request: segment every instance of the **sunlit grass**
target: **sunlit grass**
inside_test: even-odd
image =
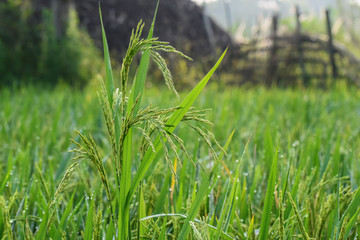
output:
[[[267,89],[260,87],[249,89],[219,88],[214,85],[204,88],[219,65],[224,54],[209,72],[190,92],[177,95],[170,72],[158,51],[172,52],[186,57],[164,42],[152,38],[153,24],[146,39],[141,38],[143,26],[140,22],[131,37],[128,52],[124,58],[119,79],[113,77],[105,33],[103,28],[104,57],[106,74],[104,79],[99,78],[99,85],[92,85],[80,93],[64,87],[49,91],[41,91],[34,88],[15,90],[1,89],[0,94],[0,231],[1,239],[235,239],[357,239],[359,230],[360,192],[358,188],[360,181],[359,159],[360,155],[360,90],[339,86],[327,91],[311,89]],[[169,90],[163,88],[145,89],[145,83],[150,58],[162,73]],[[128,87],[130,65],[137,52],[144,52],[133,85]]]
[[[210,86],[200,97],[195,105],[200,108],[212,108],[206,114],[208,119],[214,123],[215,135],[223,145],[232,130],[236,130],[224,160],[227,168],[235,174],[237,166],[241,167],[230,217],[225,231],[230,236],[244,238],[250,235],[258,237],[262,216],[270,167],[278,148],[278,167],[268,235],[280,239],[280,232],[284,233],[281,239],[291,239],[302,234],[298,219],[292,210],[287,191],[291,193],[306,231],[310,238],[331,236],[341,232],[342,227],[337,226],[354,196],[353,191],[359,186],[360,176],[358,167],[360,154],[359,125],[360,111],[359,107],[360,93],[353,89],[336,89],[324,92],[320,90],[288,90],[275,89],[267,90],[260,87],[251,89],[228,89],[220,91],[214,86]],[[91,131],[101,153],[112,152],[94,90],[89,89],[83,92],[73,92],[69,89],[63,88],[48,92],[28,88],[17,92],[2,90],[0,105],[1,112],[0,141],[1,168],[0,173],[0,192],[2,201],[0,230],[4,236],[9,223],[15,238],[25,237],[24,228],[36,236],[45,213],[46,203],[51,201],[67,167],[72,163],[71,156],[67,151],[74,148],[69,139],[76,139],[75,128]],[[196,167],[188,160],[177,166],[177,176],[173,175],[165,161],[161,160],[153,172],[142,185],[142,198],[145,204],[145,214],[147,218],[141,221],[146,230],[141,233],[145,236],[158,236],[176,237],[187,214],[197,188],[206,179],[213,163],[205,147],[196,134],[188,134],[181,128],[176,131],[184,141]],[[96,173],[88,164],[81,162],[59,197],[52,228],[60,226],[67,238],[71,239],[85,235],[86,218],[93,200],[93,211],[100,211],[104,202],[101,182]],[[195,238],[198,230],[203,237],[215,235],[217,222],[227,205],[221,205],[231,199],[232,180],[223,166],[211,193],[202,201],[200,211],[191,225],[190,237]],[[143,105],[158,105],[165,108],[177,103],[170,91],[146,88]],[[343,234],[349,229],[350,239],[354,239],[358,232],[358,218],[350,218],[360,206],[353,204],[347,217],[343,217]],[[106,236],[110,217],[109,209],[103,207],[99,226],[101,236]],[[104,154],[104,168],[111,170],[111,164]],[[132,221],[133,236],[137,235],[137,221]],[[140,135],[135,134],[133,148],[137,148]],[[132,216],[136,216],[136,203],[140,198],[140,194],[132,207]],[[66,221],[60,225],[61,220],[66,211],[70,212]],[[280,188],[286,204],[281,205]],[[283,217],[280,221],[280,209],[283,209]],[[354,223],[354,228],[346,228],[350,223]],[[173,188],[171,184],[173,178],[176,180]],[[4,209],[8,209],[9,220]],[[242,158],[243,152],[248,141],[248,145]],[[180,99],[185,96],[180,92]]]

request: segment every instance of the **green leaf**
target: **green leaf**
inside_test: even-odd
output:
[[[87,215],[85,228],[84,239],[92,239],[93,227],[93,222],[94,204],[94,200],[92,197],[91,201],[90,206],[88,210],[88,214]]]
[[[247,239],[250,239],[248,240],[252,239],[252,235],[254,230],[254,216],[253,214],[248,230],[247,235]]]
[[[360,205],[360,188],[358,188],[353,199],[346,210],[345,211],[340,220],[340,222],[339,226],[342,226],[345,218],[348,214],[351,219],[350,222],[347,223],[346,231],[348,231],[350,232],[352,226],[352,222],[351,220],[359,214],[359,210],[358,209]],[[338,231],[336,239],[339,239],[339,235],[340,231]]]
[[[217,173],[220,161],[217,161],[211,171],[208,177],[203,182],[201,187],[196,195],[195,199],[191,205],[189,212],[180,231],[178,238],[179,239],[186,239],[188,234],[190,230],[190,221],[194,220],[197,214],[200,207],[204,197],[211,191],[211,187],[209,190],[209,186],[211,186],[212,177]],[[223,149],[226,151],[230,143],[232,138],[235,131],[235,129],[230,135]],[[221,160],[225,154],[222,152],[219,158]]]
[[[220,219],[217,224],[217,229],[215,233],[215,238],[213,239],[220,239],[220,234],[221,236],[222,229],[226,214],[229,204],[228,200],[227,202],[228,196],[228,192],[230,185],[230,181],[227,186],[226,192],[225,195],[225,199],[224,199],[222,208],[221,213]],[[236,184],[235,184],[232,186],[236,188]],[[231,195],[230,193],[230,197],[232,197]]]
[[[167,197],[166,199],[166,197],[169,191],[169,185],[171,177],[170,170],[165,178],[161,188],[159,196],[158,196],[156,204],[154,209],[153,214],[157,214],[163,212],[164,207],[165,207]]]
[[[66,227],[66,224],[69,219],[70,212],[72,208],[73,204],[73,200],[76,192],[75,190],[74,192],[66,207],[66,208],[61,217],[60,223],[56,230],[57,230],[56,234],[55,239],[61,239],[62,235],[62,232],[65,231]]]
[[[124,148],[122,164],[122,172],[120,182],[120,195],[121,209],[125,210],[121,215],[119,224],[122,228],[121,233],[123,234],[121,238],[127,238],[128,234],[127,231],[129,222],[129,218],[127,210],[126,201],[126,197],[129,191],[131,184],[131,168],[132,160],[131,162],[132,150],[132,128],[130,128],[124,140]],[[137,98],[136,105],[134,109],[133,117],[135,117],[139,109],[140,104],[143,91],[145,85],[148,68],[150,57],[149,51],[145,51],[141,59],[138,71],[134,80],[131,91],[127,106],[127,115],[129,115]],[[157,12],[159,1],[158,1],[150,30],[149,31],[148,39],[151,39],[153,35],[153,31]]]
[[[0,187],[0,194],[2,194],[5,188],[6,184],[8,181],[10,177],[11,169],[7,172],[7,173],[3,179],[2,183]]]
[[[103,47],[104,55],[105,69],[106,79],[106,83],[110,106],[112,106],[113,100],[114,84],[113,75],[112,70],[110,57],[108,45],[105,31],[102,18],[100,3],[99,4],[99,13],[101,24],[102,31]]]
[[[45,239],[47,230],[47,225],[49,217],[49,213],[50,209],[49,208],[49,203],[46,208],[45,212],[42,217],[42,221],[40,225],[39,229],[36,235],[36,239],[43,240]]]
[[[227,50],[226,49],[220,58],[215,65],[197,85],[187,96],[180,105],[178,109],[173,113],[165,125],[170,127],[165,130],[172,133],[178,124],[199,95],[213,74],[220,64],[225,55]],[[157,155],[158,152],[162,149],[162,145],[160,137],[158,137],[154,142],[156,153],[149,147],[143,158],[140,166],[136,173],[130,189],[129,193],[127,197],[127,202],[130,202],[131,198],[140,182],[145,175],[151,164]],[[167,139],[163,139],[164,143]]]
[[[259,240],[266,240],[268,235],[269,227],[271,218],[271,214],[273,203],[274,194],[276,177],[277,175],[277,150],[276,153],[272,161],[269,178],[268,180],[264,207],[262,212],[262,216],[260,228]]]
[[[138,101],[134,109],[134,111],[133,118],[137,115],[140,105],[142,97],[142,95],[145,85],[149,62],[150,60],[150,53],[149,51],[145,51],[142,56],[141,59],[138,70],[133,83],[131,91],[127,108],[127,113],[129,114],[131,110],[136,99],[138,98]],[[158,8],[159,2],[159,0],[158,0],[155,12],[149,33],[147,39],[151,39],[153,36],[154,27]]]
[[[140,192],[139,207],[139,219],[145,218],[146,216],[146,204],[144,198],[143,190],[141,186]],[[139,239],[144,235],[145,231],[145,227],[143,226],[142,225],[140,221],[139,222]]]
[[[167,217],[165,217],[163,224],[161,228],[161,231],[158,239],[161,240],[166,240],[166,227]]]
[[[357,211],[352,217],[346,226],[345,232],[345,236],[344,239],[347,239],[349,235],[351,230],[355,224],[357,220],[358,216],[360,212],[360,207]]]

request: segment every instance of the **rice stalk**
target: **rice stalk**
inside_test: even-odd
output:
[[[305,229],[304,225],[298,210],[294,201],[292,198],[291,194],[288,191],[287,194],[290,201],[292,207],[294,211],[298,224],[298,225],[303,236],[305,240],[310,240],[310,238],[307,233]]]

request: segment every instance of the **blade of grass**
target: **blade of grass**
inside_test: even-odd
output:
[[[194,221],[194,220],[203,200],[203,198],[211,191],[211,187],[209,190],[209,186],[211,186],[211,182],[213,177],[217,172],[219,165],[220,161],[217,161],[211,171],[209,175],[202,184],[189,210],[189,212],[180,231],[178,238],[179,239],[186,239],[188,234],[190,230],[190,221]],[[230,135],[226,143],[223,148],[226,151],[230,143],[232,138],[235,131],[235,129]],[[223,151],[219,157],[219,159],[222,159],[224,155]]]
[[[74,192],[66,207],[66,208],[62,215],[59,226],[58,225],[57,232],[55,238],[56,239],[61,239],[63,231],[65,231],[66,223],[68,221],[70,213],[71,210],[73,205],[73,201],[76,191],[74,191]]]
[[[271,215],[274,197],[275,184],[277,173],[277,155],[278,151],[276,149],[276,153],[273,158],[268,181],[267,186],[264,208],[263,207],[261,222],[260,229],[259,240],[266,240],[268,235],[269,228],[271,217]]]
[[[339,226],[342,226],[344,222],[345,217],[347,217],[347,216],[352,219],[354,217],[359,213],[358,209],[360,205],[360,188],[358,188],[353,199],[346,210],[345,211],[340,220]],[[338,229],[336,239],[339,239],[340,235],[339,236],[340,232]],[[350,227],[351,221],[348,223],[348,227]],[[349,230],[350,232],[350,229]]]
[[[217,228],[216,230],[214,239],[220,239],[220,236],[222,231],[225,218],[227,210],[228,210],[229,202],[227,201],[228,199],[228,191],[230,187],[230,182],[229,180],[225,194],[225,198],[223,202],[223,206],[222,206],[220,219],[217,224]],[[237,187],[235,183],[232,187],[232,189]],[[233,196],[231,194],[234,192],[231,192],[230,196],[230,200],[231,200]]]
[[[91,198],[91,201],[86,220],[85,230],[84,235],[84,239],[92,239],[93,227],[93,222],[94,204],[94,200],[95,199]]]
[[[198,96],[222,61],[227,51],[226,49],[215,65],[197,85],[187,96],[180,105],[178,109],[174,112],[166,123],[168,132],[172,133],[185,114],[195,101]],[[156,153],[150,148],[146,151],[139,168],[132,182],[130,190],[127,197],[127,203],[129,203],[136,189],[140,182],[143,178],[148,169],[162,147],[161,141],[159,136],[154,142]],[[162,140],[166,142],[166,139]]]
[[[166,240],[166,227],[167,217],[165,217],[164,220],[163,224],[161,228],[161,231],[159,236],[159,240]]]
[[[110,57],[108,45],[105,31],[103,23],[101,11],[100,2],[99,3],[99,13],[102,31],[103,49],[104,53],[105,69],[106,79],[106,83],[108,95],[110,106],[112,106],[113,101],[113,97],[112,93],[114,92],[114,83],[112,70]]]
[[[350,233],[351,230],[355,224],[357,220],[358,216],[360,213],[360,207],[357,211],[349,221],[346,226],[345,232],[344,239],[348,239],[348,237]]]
[[[138,98],[137,103],[134,109],[133,118],[137,115],[140,105],[142,97],[142,95],[145,85],[149,62],[150,60],[150,55],[149,51],[144,51],[144,52],[141,58],[137,73],[135,77],[134,82],[132,86],[128,104],[127,109],[128,114],[129,114],[134,103],[137,98]],[[147,39],[151,39],[153,36],[154,27],[158,9],[159,4],[159,0],[158,0],[154,15]]]
[[[141,186],[140,190],[139,203],[139,219],[145,218],[146,216],[146,207],[144,198],[143,189]],[[141,236],[143,236],[145,232],[145,227],[143,226],[142,225],[140,221],[139,222],[139,230],[138,239],[141,239]]]
[[[249,226],[247,234],[247,239],[250,239],[248,240],[252,239],[252,237],[254,229],[254,215],[253,215],[251,220]]]
[[[132,146],[132,128],[130,128],[128,133],[125,137],[124,142],[124,148],[122,164],[122,172],[120,182],[120,194],[121,210],[123,210],[120,214],[121,218],[121,222],[119,223],[122,228],[121,233],[123,232],[122,239],[127,239],[127,231],[129,222],[128,207],[126,204],[126,197],[129,191],[131,184],[131,168],[132,160],[131,162]],[[148,68],[150,57],[150,52],[146,50],[143,54],[131,91],[128,104],[127,105],[127,114],[128,117],[133,107],[134,102],[136,105],[134,109],[133,117],[135,117],[139,109],[140,104],[143,91],[145,84]],[[148,39],[152,38],[159,1],[158,1],[150,30],[149,31]]]

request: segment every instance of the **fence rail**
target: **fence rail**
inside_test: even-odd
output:
[[[239,50],[236,54],[238,60],[235,67],[239,80],[234,80],[233,84],[242,84],[247,82],[264,83],[269,86],[274,84],[279,85],[301,84],[307,86],[311,83],[319,84],[321,86],[325,86],[332,83],[338,79],[346,79],[360,86],[360,59],[353,54],[342,45],[334,41],[331,29],[331,21],[329,11],[325,10],[327,35],[312,35],[301,31],[300,10],[296,7],[296,31],[290,34],[278,35],[278,26],[279,18],[277,14],[272,17],[272,24],[270,36],[263,38],[252,39],[249,43],[240,44]]]

